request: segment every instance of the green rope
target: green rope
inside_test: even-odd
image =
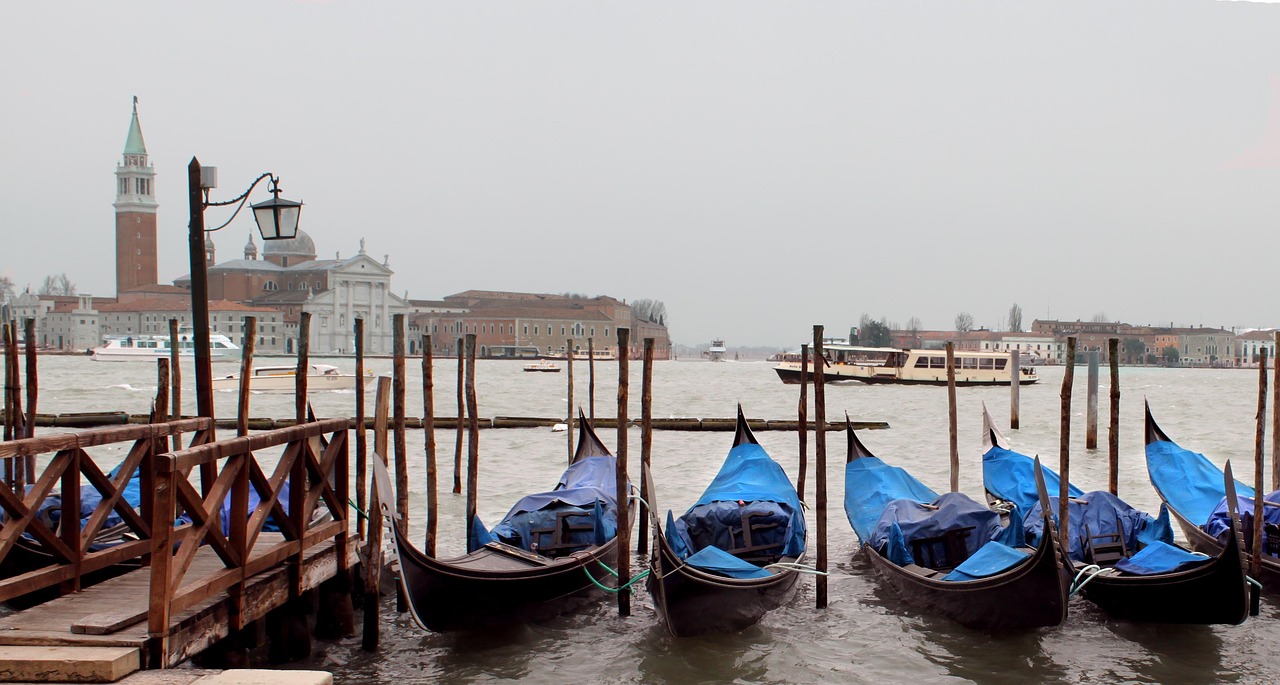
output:
[[[604,585],[597,581],[585,565],[583,568],[589,580],[598,588],[608,593],[615,594],[633,587],[632,586],[637,582],[645,578],[649,575],[650,571],[646,570],[638,574],[625,584],[616,588],[612,588]],[[616,576],[616,574],[610,568],[602,563],[599,564]]]
[[[349,506],[356,512],[358,516],[358,520],[361,519],[368,520],[369,518],[368,514],[364,511],[359,508],[354,500],[349,498]]]

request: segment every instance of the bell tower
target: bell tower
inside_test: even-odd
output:
[[[149,162],[137,113],[137,96],[133,100],[133,113],[123,153],[123,158],[116,171],[117,182],[115,207],[116,215],[116,295],[130,289],[158,283],[157,248],[157,203],[155,199],[154,169]]]

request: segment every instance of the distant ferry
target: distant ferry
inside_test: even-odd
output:
[[[946,356],[944,351],[936,350],[861,347],[842,344],[823,346],[828,361],[824,367],[824,382],[859,381],[865,383],[939,385],[947,385]],[[954,354],[955,380],[957,386],[1008,385],[1012,383],[1009,353],[956,350]],[[801,363],[797,360],[781,362],[775,369],[783,383],[799,383]],[[1022,385],[1034,384],[1039,380],[1034,368],[1021,367],[1019,371],[1018,383]]]
[[[707,358],[711,361],[723,361],[725,355],[727,351],[724,341],[716,339],[718,340],[713,340],[710,347],[706,353]]]
[[[594,360],[599,361],[616,361],[617,357],[615,353],[611,350],[594,350]],[[592,359],[591,353],[586,350],[575,350],[573,353],[573,360],[586,361]],[[540,359],[551,360],[567,360],[567,355],[563,352],[558,352],[541,355]]]
[[[255,367],[249,379],[249,391],[254,392],[294,392],[296,388],[296,365]],[[335,366],[323,364],[311,364],[307,377],[307,387],[309,392],[354,390],[356,378],[355,374],[344,374]],[[240,376],[237,374],[211,380],[214,391],[238,391],[240,386]],[[370,370],[361,380],[361,390],[368,390],[373,374]]]
[[[139,335],[135,336],[105,336],[103,345],[92,350],[92,359],[96,361],[117,361],[150,360],[169,357],[171,352],[169,336],[151,335]],[[220,334],[210,334],[210,353],[213,360],[238,358],[242,349],[228,337]],[[179,335],[179,353],[182,358],[194,358],[193,335],[188,331]]]

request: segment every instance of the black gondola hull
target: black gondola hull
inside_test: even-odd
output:
[[[652,558],[647,583],[661,617],[669,632],[676,637],[687,637],[710,633],[740,631],[758,623],[766,613],[788,601],[794,592],[799,572],[792,570],[779,570],[769,577],[756,579],[733,579],[707,573],[683,564],[676,556],[660,532],[654,539],[657,551]]]
[[[868,546],[862,547],[877,572],[897,593],[902,599],[927,613],[945,617],[972,629],[996,632],[1004,632],[1057,626],[1066,619],[1069,581],[1055,541],[1046,535],[1041,545],[1027,562],[997,575],[975,581],[953,582],[928,578],[895,564]]]

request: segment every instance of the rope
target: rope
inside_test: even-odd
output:
[[[368,520],[369,518],[367,512],[360,509],[357,505],[354,499],[349,498],[349,506],[356,512],[358,516],[362,519]]]
[[[647,569],[638,574],[626,583],[616,588],[614,588],[604,585],[597,581],[586,566],[583,566],[584,572],[593,585],[602,590],[609,593],[615,594],[631,588],[634,595],[634,590],[632,587],[635,583],[647,577],[650,573]],[[602,562],[597,562],[610,573],[616,577],[618,573],[610,568]]]
[[[1081,569],[1074,579],[1069,593],[1069,597],[1075,596],[1081,590],[1094,578],[1109,571],[1111,569],[1105,569],[1095,564],[1090,564]],[[1087,573],[1088,576],[1081,580]]]

